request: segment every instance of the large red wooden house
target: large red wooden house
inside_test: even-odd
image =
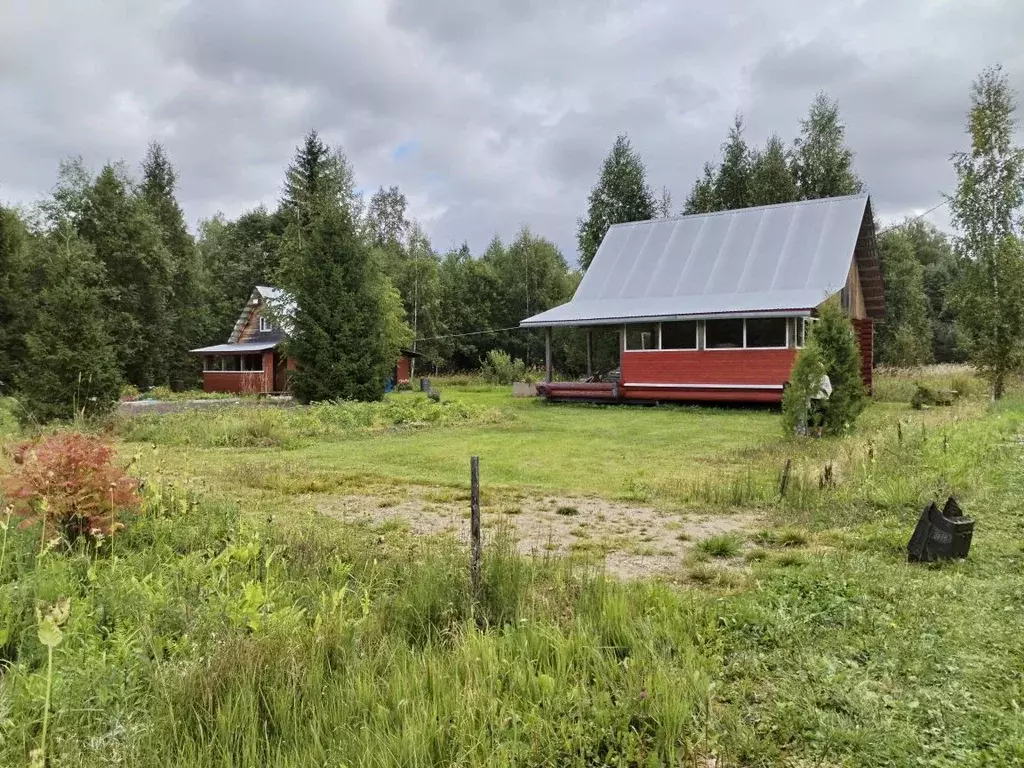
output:
[[[229,392],[243,394],[261,394],[284,393],[288,391],[289,372],[295,364],[284,355],[281,345],[287,338],[288,322],[295,312],[295,303],[282,289],[257,285],[240,314],[227,343],[192,349],[192,353],[202,356],[204,389],[208,392]],[[408,384],[411,378],[412,361],[419,354],[403,349],[393,372],[393,383]]]
[[[546,329],[548,372],[539,392],[552,400],[779,402],[795,358],[820,304],[836,296],[854,323],[862,355],[862,376],[871,387],[873,352],[873,322],[884,316],[884,297],[871,205],[867,194],[858,195],[614,225],[608,231],[571,302],[523,320],[521,326]],[[592,330],[613,327],[619,332],[620,369],[596,382],[552,382],[550,343],[552,327],[587,328],[589,374]]]

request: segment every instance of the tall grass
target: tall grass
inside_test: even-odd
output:
[[[873,379],[874,389],[873,397],[876,401],[909,403],[919,384],[926,386],[934,390],[953,391],[961,398],[985,398],[988,393],[987,383],[976,375],[975,369],[971,366],[958,364],[942,364],[908,368],[879,367],[875,370]]]
[[[0,584],[0,656],[7,668],[0,686],[0,765],[24,765],[42,727],[47,650],[36,637],[34,607],[68,596],[71,607],[62,645],[53,655],[52,704],[48,725],[48,758],[53,765],[523,765],[664,764],[692,758],[704,751],[708,695],[718,662],[710,641],[713,617],[697,599],[656,585],[619,585],[563,562],[519,558],[500,536],[485,551],[484,588],[478,602],[470,598],[466,552],[452,543],[411,542],[400,535],[386,538],[359,528],[327,527],[315,517],[283,530],[268,522],[250,523],[233,505],[201,505],[171,488],[150,485],[146,509],[117,541],[117,556],[86,550],[38,552],[35,531],[13,531]]]
[[[425,426],[498,423],[513,418],[496,409],[454,401],[435,403],[420,395],[399,395],[377,402],[341,402],[316,404],[306,407],[283,408],[266,406],[247,406],[206,411],[191,411],[168,414],[122,417],[114,421],[113,428],[125,441],[208,447],[296,447],[315,440],[324,441],[341,440],[354,435],[391,428],[416,428]]]

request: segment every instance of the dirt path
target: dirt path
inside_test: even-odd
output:
[[[587,554],[603,558],[608,571],[624,578],[640,578],[677,571],[686,552],[701,540],[715,534],[729,532],[744,533],[756,528],[761,521],[757,516],[744,513],[713,515],[659,511],[650,507],[591,498],[543,496],[483,503],[481,511],[485,538],[508,526],[522,554]],[[315,495],[307,498],[320,513],[350,522],[378,526],[401,526],[418,535],[452,534],[468,538],[468,501],[465,493],[422,487],[405,487],[400,496],[346,495]]]

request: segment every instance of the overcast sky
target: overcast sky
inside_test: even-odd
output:
[[[646,162],[652,187],[668,186],[678,209],[703,163],[716,155],[735,110],[746,115],[748,140],[758,144],[773,130],[790,142],[816,90],[838,98],[859,172],[885,220],[921,211],[937,203],[953,183],[948,154],[967,145],[963,129],[970,80],[987,64],[1002,62],[1018,89],[1024,89],[1024,3],[1019,0],[822,2],[818,0],[682,2],[669,0],[321,0],[288,3],[250,0],[0,0],[0,201],[28,203],[51,189],[60,158],[79,154],[96,170],[107,160],[124,159],[135,168],[150,140],[163,142],[180,172],[179,195],[191,224],[220,210],[231,217],[261,202],[274,205],[294,147],[311,127],[345,149],[367,194],[381,185],[399,185],[439,251],[466,240],[477,253],[495,233],[509,239],[523,223],[557,243],[571,262],[576,256],[575,227],[601,163],[618,132],[628,132]],[[942,210],[929,218],[946,224]]]

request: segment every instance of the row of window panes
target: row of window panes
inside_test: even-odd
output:
[[[203,370],[209,372],[230,372],[247,371],[258,372],[263,371],[263,360],[261,354],[250,354],[246,355],[210,355],[204,356],[204,365]]]
[[[790,318],[776,318],[723,319],[703,321],[705,349],[756,348],[786,348],[789,344]],[[698,348],[698,335],[700,327],[697,321],[677,321],[660,323],[627,325],[625,330],[627,351],[659,350],[692,350]],[[796,347],[804,346],[806,322],[811,318],[796,318]]]

